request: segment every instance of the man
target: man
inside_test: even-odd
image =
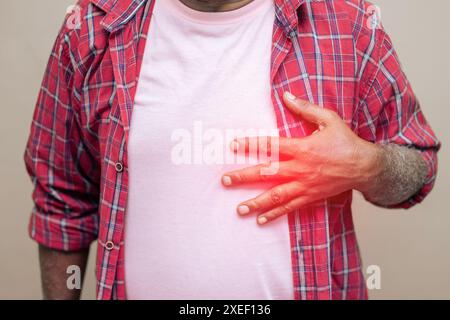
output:
[[[352,190],[361,191],[367,200],[382,207],[407,208],[422,201],[431,190],[436,176],[438,143],[401,68],[391,42],[377,20],[372,6],[362,0],[254,0],[147,0],[80,0],[80,24],[75,28],[64,25],[53,48],[37,104],[25,158],[35,189],[30,234],[39,244],[44,298],[55,299],[79,298],[79,291],[66,288],[67,266],[78,265],[84,271],[90,243],[98,238],[97,265],[97,298],[104,299],[366,299],[367,295],[351,213]]]

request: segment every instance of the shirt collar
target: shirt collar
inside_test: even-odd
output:
[[[103,27],[110,32],[126,24],[133,17],[140,7],[148,1],[156,1],[154,0],[89,0],[95,5],[104,11],[106,14],[102,22]],[[274,0],[275,3],[276,17],[279,22],[285,31],[287,35],[290,35],[292,31],[296,30],[298,23],[298,16],[297,11],[301,5],[308,0]]]
[[[147,2],[147,0],[90,0],[91,2],[106,13],[101,23],[104,28],[108,31],[111,32],[118,29],[122,26],[126,24],[135,15],[139,8]]]
[[[298,11],[301,5],[303,5],[307,0],[275,0],[275,8],[277,21],[281,24],[287,36],[291,36],[292,32],[296,30],[299,23],[299,18]]]

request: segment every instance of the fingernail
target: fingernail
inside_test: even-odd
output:
[[[223,176],[222,179],[222,183],[226,186],[230,186],[232,183],[232,181],[230,177],[228,176]]]
[[[284,94],[287,99],[290,100],[295,101],[296,97],[291,93],[289,92],[285,92]]]
[[[262,216],[258,218],[258,223],[262,225],[263,224],[264,224],[268,221],[266,217]]]
[[[239,147],[239,143],[238,142],[234,140],[235,141],[232,141],[230,145],[230,149],[233,151],[238,151]]]
[[[245,205],[241,205],[240,207],[239,205],[237,210],[239,214],[244,215],[249,213],[250,211],[249,207]]]

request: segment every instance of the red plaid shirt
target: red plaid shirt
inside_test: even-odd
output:
[[[123,235],[128,186],[127,140],[130,120],[153,4],[151,0],[80,0],[81,23],[79,28],[71,28],[65,23],[60,32],[50,57],[37,103],[25,156],[26,165],[35,187],[33,197],[35,204],[29,227],[31,237],[44,246],[69,251],[88,247],[94,239],[98,239],[97,268],[97,298],[102,299],[125,299]],[[382,28],[374,28],[370,23],[370,4],[362,0],[275,0],[276,5],[271,72],[273,106],[281,136],[300,137],[310,134],[309,128],[287,111],[282,102],[282,92],[287,91],[336,112],[361,138],[378,143],[396,143],[420,150],[429,167],[427,182],[417,194],[397,207],[409,207],[421,201],[432,188],[437,168],[436,154],[439,144],[424,116],[400,65],[391,41]],[[299,210],[289,216],[294,291],[296,299],[365,299],[367,294],[351,213],[352,190],[325,200],[314,206]]]

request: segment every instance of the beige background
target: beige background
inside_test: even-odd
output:
[[[388,211],[373,207],[357,196],[354,206],[354,214],[361,248],[365,265],[379,265],[381,269],[381,290],[370,290],[371,298],[380,299],[450,298],[450,211],[448,207],[450,184],[450,127],[449,123],[450,115],[450,21],[447,16],[450,11],[450,0],[374,0],[381,7],[383,21],[393,39],[407,74],[422,104],[426,115],[444,145],[440,155],[440,168],[438,181],[433,192],[423,204],[409,211]],[[31,185],[25,171],[22,157],[36,97],[50,50],[66,9],[73,1],[67,0],[0,0],[0,95],[1,101],[0,150],[0,198],[1,204],[0,241],[0,299],[37,299],[41,298],[36,245],[27,238],[26,228],[32,203],[30,199]],[[93,266],[94,261],[92,253],[83,297],[90,299],[95,297]]]

